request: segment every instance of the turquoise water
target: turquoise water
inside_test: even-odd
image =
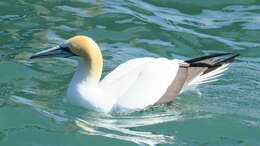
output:
[[[260,43],[260,2],[253,0],[220,0],[216,1],[198,0],[165,0],[161,1],[155,0],[112,0],[108,1],[96,0],[79,0],[71,1],[49,0],[11,0],[0,2],[0,146],[75,146],[98,145],[154,145],[201,146],[224,145],[255,146],[260,145]],[[27,59],[31,54],[56,45],[73,36],[81,34],[93,37],[101,47],[105,60],[104,76],[119,64],[132,58],[148,56],[187,59],[212,53],[227,52],[237,52],[241,54],[218,81],[199,86],[197,90],[187,92],[181,95],[174,101],[175,107],[158,106],[142,111],[126,114],[105,115],[70,105],[65,100],[67,86],[77,66],[76,60],[57,58],[33,60]]]

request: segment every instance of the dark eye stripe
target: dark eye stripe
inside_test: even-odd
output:
[[[63,44],[59,45],[61,50],[62,50],[71,54],[73,54],[73,56],[79,56],[75,54],[74,54],[67,45]]]

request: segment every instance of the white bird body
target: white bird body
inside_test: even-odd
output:
[[[120,65],[114,70],[105,77],[104,79],[97,83],[91,83],[90,79],[86,76],[87,70],[86,64],[84,60],[80,61],[78,68],[70,84],[67,92],[69,101],[74,104],[82,106],[97,111],[107,112],[114,111],[121,111],[141,109],[154,104],[161,98],[176,76],[179,68],[179,64],[182,60],[169,60],[165,58],[145,58],[132,59]]]
[[[190,86],[193,85],[214,81],[216,77],[220,76],[222,72],[226,70],[228,65],[238,54],[236,54],[231,57],[221,61],[219,60],[211,59],[214,57],[229,55],[234,53],[228,53],[216,54],[193,59],[186,61],[175,59],[171,60],[164,58],[155,58],[149,57],[134,59],[128,61],[120,65],[107,75],[104,79],[100,80],[103,66],[103,59],[102,54],[98,46],[91,38],[84,36],[77,36],[68,40],[63,44],[54,48],[37,53],[30,58],[64,55],[67,57],[73,55],[80,56],[78,68],[70,83],[67,91],[68,101],[73,104],[96,111],[108,113],[109,112],[117,112],[142,109],[152,105],[166,103],[170,102],[185,89]]]

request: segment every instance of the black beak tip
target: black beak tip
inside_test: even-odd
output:
[[[33,59],[37,57],[35,55],[31,55],[29,58],[29,59]]]

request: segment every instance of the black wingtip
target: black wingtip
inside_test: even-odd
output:
[[[215,64],[216,65],[220,65],[231,62],[238,56],[241,54],[238,53],[232,53],[232,56],[230,57],[220,61]]]
[[[232,62],[236,57],[240,55],[239,53],[217,53],[219,54],[214,54],[206,56],[204,56],[192,59],[185,61],[186,62],[190,64],[190,66],[197,67],[215,67],[220,66],[227,63]],[[226,56],[229,55],[233,55],[223,60],[221,60],[217,62],[215,62],[214,64],[210,64],[199,62],[207,59],[209,59],[222,56]]]
[[[188,60],[187,60],[184,62],[191,63],[192,63],[200,61],[207,59],[209,59],[222,56],[231,55],[233,55],[229,58],[232,59],[233,59],[241,54],[237,53],[216,53],[218,54],[213,54],[209,55],[196,58]],[[228,62],[229,57],[228,59],[226,59]]]

